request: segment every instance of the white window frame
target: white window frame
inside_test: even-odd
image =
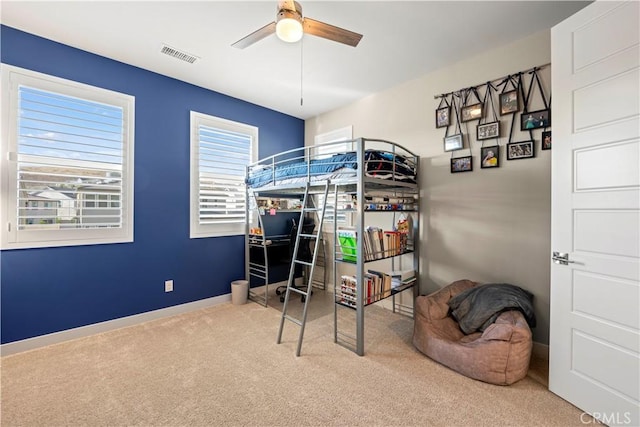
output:
[[[0,146],[0,206],[0,245],[2,249],[11,249],[119,243],[132,242],[134,235],[134,191],[134,122],[135,100],[133,96],[48,75],[23,68],[2,64],[1,69],[2,104],[1,117],[2,128]],[[120,227],[43,230],[20,230],[17,224],[17,206],[18,120],[19,86],[24,86],[68,96],[121,107],[123,111],[124,127],[123,133],[122,208],[122,222]]]
[[[314,138],[314,146],[336,142],[345,141],[344,145],[338,144],[327,146],[328,150],[324,150],[320,147],[315,149],[316,155],[328,155],[341,152],[350,151],[352,150],[353,128],[351,125],[325,133],[316,135]]]
[[[205,126],[231,132],[244,134],[251,137],[250,162],[255,162],[258,158],[258,149],[259,133],[257,127],[197,112],[191,111],[190,118],[190,238],[202,238],[245,235],[246,223],[224,224],[200,224],[199,211],[199,166],[198,162],[199,156],[199,126]],[[243,204],[246,200],[246,189],[243,185]]]
[[[314,149],[315,153],[314,158],[328,157],[336,153],[351,151],[353,150],[353,126],[348,126],[337,129],[321,134],[314,136],[314,146],[336,142],[336,144],[332,144],[328,146],[320,147]],[[333,207],[333,193],[329,192],[327,203],[327,210],[324,221],[324,227],[325,232],[333,232]],[[352,226],[352,215],[346,212],[343,220],[338,219],[338,226]],[[344,195],[338,195],[342,203],[346,203],[348,198]],[[318,195],[318,204],[322,204],[322,196]],[[344,144],[339,144],[340,141],[345,141]]]

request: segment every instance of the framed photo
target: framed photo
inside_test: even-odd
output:
[[[451,173],[466,172],[473,170],[472,163],[472,156],[464,156],[466,157],[451,158]]]
[[[498,138],[499,136],[499,121],[483,124],[477,125],[477,140],[484,140]]]
[[[493,146],[485,147],[481,147],[481,168],[494,168],[499,167],[499,154],[500,150],[498,145]]]
[[[477,103],[472,105],[462,107],[461,112],[461,122],[465,122],[482,118],[482,103]]]
[[[458,150],[463,148],[463,138],[462,134],[456,134],[444,138],[444,151],[451,151]]]
[[[551,149],[552,143],[551,131],[543,131],[542,134],[542,142],[541,149],[543,150],[547,150]]]
[[[436,128],[446,127],[450,125],[450,110],[451,108],[447,106],[448,107],[444,107],[436,109]]]
[[[516,142],[507,144],[507,160],[512,160],[519,159],[530,158],[534,157],[534,145],[533,141],[529,140],[529,141]]]
[[[551,124],[551,117],[549,109],[523,113],[521,115],[521,130],[525,131],[530,130],[541,128],[549,127]]]
[[[500,94],[500,114],[502,115],[511,114],[519,111],[519,91],[515,89],[507,92]]]

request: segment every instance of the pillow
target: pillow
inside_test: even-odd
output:
[[[452,315],[458,323],[462,331],[466,334],[485,330],[502,312],[510,310],[521,310],[530,327],[536,327],[536,322],[533,304],[533,294],[515,285],[501,283],[503,284],[484,284],[466,290],[450,299],[448,303]]]
[[[394,159],[394,154],[389,152],[379,151],[378,154],[382,159],[389,161],[393,161]],[[399,163],[407,163],[407,159],[399,154],[395,154],[395,161]]]

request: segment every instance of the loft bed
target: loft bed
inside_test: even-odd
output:
[[[355,185],[361,177],[368,183],[385,187],[394,185],[407,186],[416,185],[418,156],[399,145],[392,142],[381,140],[361,138],[349,141],[343,141],[298,148],[273,155],[247,166],[246,184],[249,191],[271,191],[284,190],[285,192],[303,189],[307,183],[323,183],[329,179],[332,184]],[[348,146],[350,150],[342,151]]]
[[[269,230],[262,229],[262,216],[267,213],[279,215],[279,211],[263,210],[257,215],[250,215],[258,205],[258,197],[271,198],[303,197],[308,183],[310,194],[323,194],[328,180],[330,184],[330,192],[337,201],[339,195],[350,195],[354,204],[340,208],[336,201],[332,209],[327,208],[327,214],[337,219],[340,211],[355,215],[355,230],[358,236],[365,236],[365,212],[378,210],[403,211],[414,216],[413,226],[413,236],[418,236],[419,206],[417,199],[419,194],[418,181],[419,156],[396,143],[378,139],[359,138],[354,140],[334,142],[288,150],[260,160],[248,166],[245,180],[246,188],[247,242],[246,257],[247,261],[246,276],[250,280],[259,276],[264,282],[264,296],[260,297],[250,289],[249,298],[267,305],[268,286],[270,282],[268,265],[258,265],[251,262],[250,249],[264,251],[264,259],[268,259],[268,247],[274,240],[269,237]],[[364,351],[364,337],[363,324],[365,303],[358,299],[358,303],[352,308],[356,314],[356,335],[339,342],[336,319],[335,341],[341,344],[348,343],[357,354],[362,355]],[[366,270],[363,239],[357,239],[355,262],[358,295],[363,295],[362,285]],[[411,254],[414,271],[418,271],[418,247],[412,243],[410,251],[399,255]],[[345,262],[342,258],[339,245],[333,242],[333,262]],[[386,203],[392,199],[413,201],[408,205]],[[251,221],[260,223],[261,235],[255,235]],[[406,289],[413,287],[415,296],[418,288],[417,275]],[[334,220],[332,232],[336,235],[337,225]],[[336,269],[334,264],[334,282],[337,282]],[[394,295],[393,304],[394,312],[396,307]]]

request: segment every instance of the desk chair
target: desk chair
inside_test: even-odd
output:
[[[307,262],[312,262],[313,258],[313,253],[310,244],[312,239],[302,237],[301,238],[298,250],[298,259]],[[292,224],[289,235],[289,256],[287,260],[289,263],[293,262],[293,253],[298,231],[298,225],[295,219],[292,219]],[[305,217],[302,226],[302,234],[313,234],[315,227],[315,223],[313,219]],[[280,295],[280,301],[284,302],[287,285],[276,287],[276,295]],[[299,286],[295,286],[295,274],[293,287],[305,291],[306,291],[306,284]],[[303,277],[306,277],[309,273],[308,267],[305,266],[303,270]],[[303,294],[300,301],[305,302],[305,296]],[[312,290],[310,295],[314,294]]]

